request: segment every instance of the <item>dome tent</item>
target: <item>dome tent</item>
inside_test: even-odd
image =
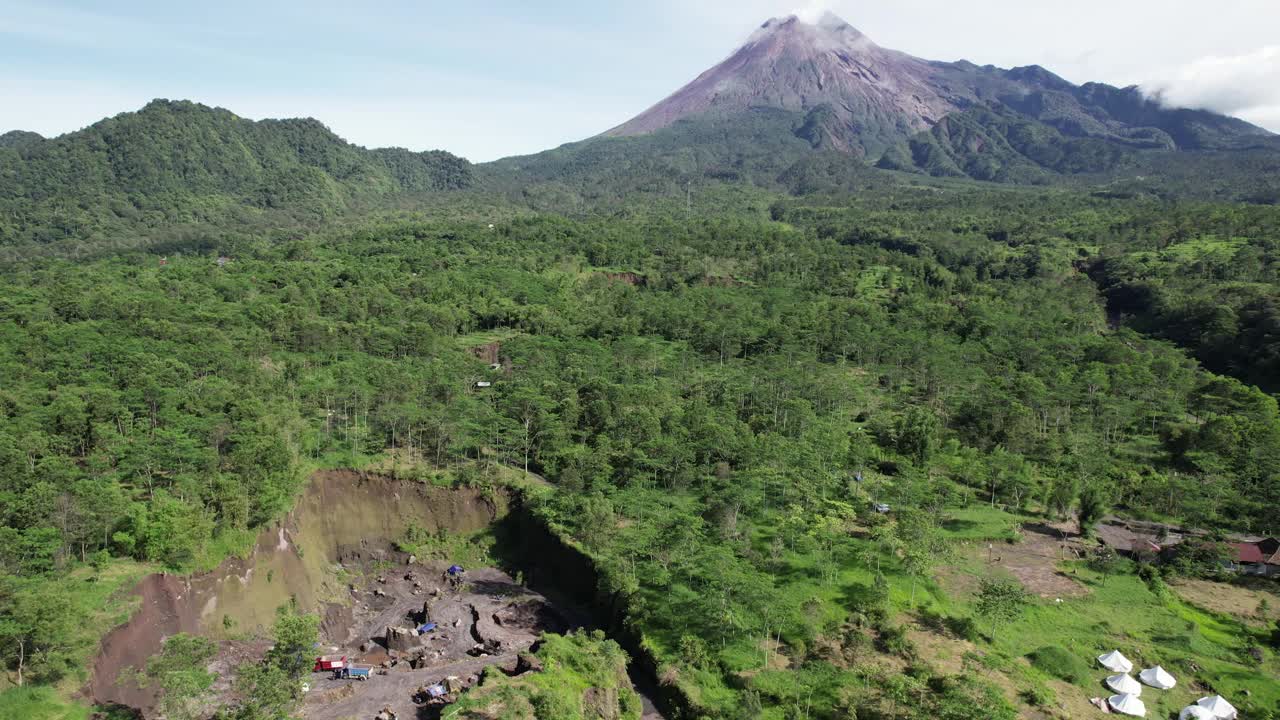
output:
[[[1192,705],[1183,709],[1179,715],[1179,720],[1217,720],[1211,711],[1198,705]]]
[[[1146,713],[1146,709],[1145,705],[1137,696],[1129,694],[1122,694],[1113,696],[1108,699],[1108,704],[1113,711],[1128,715],[1139,717],[1145,717]]]
[[[1127,674],[1119,674],[1106,678],[1106,685],[1115,692],[1121,695],[1127,695],[1140,696],[1142,691],[1142,686],[1135,680]]]
[[[1176,686],[1176,679],[1160,666],[1143,670],[1139,675],[1141,682],[1149,686],[1162,690],[1169,690]]]
[[[1114,672],[1127,674],[1133,670],[1133,663],[1117,650],[1097,657],[1098,662],[1105,668]]]
[[[1213,713],[1214,717],[1223,720],[1235,720],[1238,715],[1238,711],[1227,701],[1220,694],[1215,696],[1203,698],[1197,702],[1197,705]]]

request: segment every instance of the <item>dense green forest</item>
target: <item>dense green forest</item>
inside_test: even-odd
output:
[[[510,158],[477,166],[441,150],[417,153],[395,148],[370,150],[347,143],[315,119],[249,121],[225,110],[186,101],[156,100],[138,111],[106,119],[80,131],[49,139],[16,130],[0,137],[0,258],[8,261],[42,255],[81,257],[148,248],[160,251],[174,246],[174,236],[310,232],[392,208],[446,212],[534,210],[577,217],[636,213],[655,203],[678,202],[693,193],[742,209],[745,199],[774,194],[891,193],[908,186],[965,190],[968,178],[1014,184],[1076,188],[1123,198],[1193,199],[1275,205],[1280,199],[1280,153],[1267,135],[1229,142],[1215,135],[1222,129],[1195,116],[1179,119],[1178,144],[1195,152],[1142,149],[1110,139],[1074,134],[1060,125],[1084,122],[1076,115],[1035,119],[1003,106],[961,112],[878,160],[878,171],[833,149],[824,139],[824,107],[805,114],[759,108],[743,116],[694,118],[655,133],[633,137],[597,137],[531,156]]]
[[[904,185],[874,174],[857,197],[829,188],[793,196],[743,190],[639,204],[624,217],[565,216],[510,208],[491,216],[463,195],[455,218],[387,216],[316,231],[263,234],[243,229],[185,239],[176,233],[163,253],[121,253],[90,260],[38,258],[4,266],[0,334],[0,533],[0,653],[12,683],[75,683],[97,638],[73,622],[86,603],[85,579],[149,566],[181,571],[210,567],[290,507],[309,470],[397,448],[439,467],[498,462],[539,471],[556,486],[536,512],[598,559],[610,590],[628,598],[627,615],[693,717],[907,717],[1014,717],[1016,709],[997,687],[979,678],[958,682],[919,662],[895,611],[944,613],[939,621],[962,626],[970,611],[946,600],[929,576],[963,526],[950,512],[1030,513],[1049,519],[1110,513],[1250,532],[1273,532],[1280,495],[1280,415],[1276,401],[1276,208],[1097,197],[1066,191]],[[917,659],[905,675],[846,659],[868,653]],[[510,370],[492,371],[469,350],[497,341]],[[977,613],[993,645],[1012,653],[1016,640],[995,637],[995,617]],[[900,510],[896,523],[882,523],[868,508],[882,501]],[[1258,708],[1279,699],[1256,689]]]
[[[74,133],[46,140],[33,133],[9,133],[0,138],[0,248],[57,244],[109,247],[127,234],[144,234],[157,228],[204,223],[225,226],[245,225],[267,215],[276,225],[318,222],[393,196],[463,188],[473,182],[470,163],[442,151],[418,153],[396,148],[371,150],[348,144],[314,119],[249,121],[226,111],[186,101],[155,100],[136,113],[124,113]]]

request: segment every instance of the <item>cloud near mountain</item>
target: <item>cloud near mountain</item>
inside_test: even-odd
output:
[[[1149,94],[1160,98],[1165,105],[1206,109],[1245,118],[1274,131],[1280,131],[1280,43],[1228,56],[1207,56],[1172,70],[1166,78],[1144,85],[1143,89]]]

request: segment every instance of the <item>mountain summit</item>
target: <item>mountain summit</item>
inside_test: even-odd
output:
[[[889,155],[894,166],[912,162],[910,143],[925,133],[943,131],[942,144],[950,142],[948,118],[978,112],[980,117],[967,117],[985,130],[994,123],[998,134],[1026,119],[1047,124],[1065,136],[1097,138],[1130,146],[1166,149],[1214,149],[1237,146],[1268,133],[1247,123],[1202,111],[1168,110],[1147,99],[1135,88],[1121,89],[1098,84],[1076,86],[1037,66],[1007,70],[966,62],[936,62],[882,47],[838,16],[828,13],[811,23],[794,15],[768,20],[726,59],[644,113],[606,133],[612,137],[654,133],[683,119],[712,114],[722,117],[762,108],[794,112],[802,117],[797,133],[814,144],[874,160]],[[972,142],[965,151],[991,146],[992,137],[978,138],[966,132]],[[958,166],[946,174],[967,174]]]
[[[736,52],[654,107],[608,133],[612,135],[632,135],[653,132],[688,116],[710,112],[731,113],[760,106],[804,113],[826,105],[834,115],[832,127],[841,126],[830,138],[839,149],[858,154],[874,153],[905,136],[931,127],[939,118],[960,108],[961,103],[973,97],[943,89],[942,69],[926,61],[876,45],[871,39],[834,14],[828,13],[812,24],[793,16],[772,19],[762,25]]]

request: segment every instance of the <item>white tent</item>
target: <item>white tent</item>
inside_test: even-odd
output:
[[[1116,712],[1138,717],[1145,717],[1146,713],[1146,709],[1145,705],[1137,696],[1129,694],[1114,695],[1108,699],[1108,705]]]
[[[1143,670],[1139,675],[1141,682],[1149,686],[1162,690],[1169,690],[1176,686],[1176,679],[1160,666]]]
[[[1142,691],[1142,686],[1135,680],[1127,674],[1119,674],[1106,678],[1106,685],[1115,692],[1121,695],[1127,695],[1140,696]]]
[[[1197,705],[1213,713],[1214,717],[1223,720],[1235,720],[1238,715],[1238,711],[1227,701],[1221,695],[1203,698],[1197,702]]]
[[[1198,705],[1192,705],[1183,709],[1180,713],[1179,720],[1217,720],[1211,711]]]
[[[1113,652],[1097,657],[1098,662],[1104,667],[1114,672],[1127,674],[1133,670],[1133,664],[1118,651],[1111,651]]]

